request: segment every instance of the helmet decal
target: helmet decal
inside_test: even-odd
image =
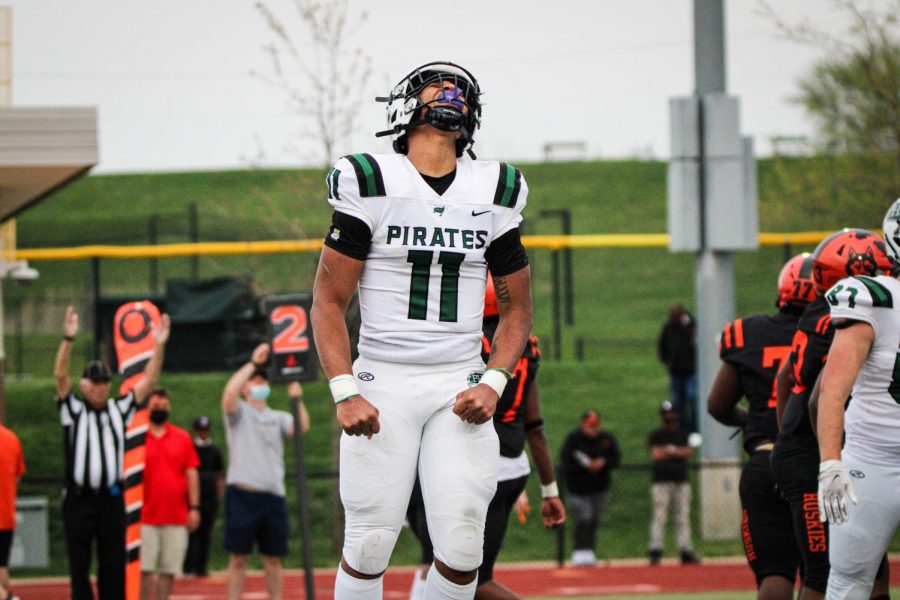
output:
[[[818,292],[823,293],[841,279],[849,276],[862,275],[873,276],[881,272],[890,272],[892,265],[883,240],[871,231],[863,229],[844,229],[833,234],[819,244],[813,254],[813,276]]]

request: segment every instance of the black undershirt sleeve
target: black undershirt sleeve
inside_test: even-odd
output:
[[[365,260],[368,254],[371,243],[372,233],[367,224],[359,218],[334,210],[332,217],[332,223],[324,241],[325,245],[349,257],[360,260]]]
[[[521,241],[520,230],[516,227],[505,233],[492,242],[484,254],[491,276],[498,277],[515,272],[529,265],[527,254]]]

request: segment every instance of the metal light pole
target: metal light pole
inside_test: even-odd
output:
[[[701,499],[703,536],[709,538],[730,538],[738,535],[740,522],[738,449],[729,429],[715,422],[705,411],[706,401],[720,363],[717,350],[717,339],[724,325],[735,316],[735,280],[733,255],[736,250],[755,250],[758,246],[758,224],[755,165],[751,141],[740,138],[738,98],[726,95],[724,17],[723,0],[694,0],[694,58],[696,79],[694,96],[671,100],[672,148],[668,186],[668,218],[671,250],[695,253],[695,285],[697,316],[698,401],[703,442],[701,449]]]

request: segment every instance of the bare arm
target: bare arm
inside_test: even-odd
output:
[[[556,479],[553,463],[548,442],[544,434],[543,425],[536,425],[528,428],[529,423],[533,424],[541,422],[541,415],[538,390],[538,383],[536,379],[532,384],[525,401],[525,411],[526,437],[530,452],[538,472],[541,484],[546,485],[554,484]],[[542,497],[542,519],[544,527],[551,528],[564,524],[566,520],[566,511],[557,492],[555,496]]]
[[[483,424],[493,417],[501,390],[495,385],[499,369],[506,373],[501,378],[507,379],[521,356],[530,333],[532,324],[532,307],[530,283],[530,271],[527,266],[508,275],[494,277],[493,281],[500,314],[500,319],[491,346],[491,354],[487,362],[487,370],[479,385],[462,391],[457,394],[453,411],[462,421],[474,424]],[[490,373],[495,383],[490,385],[486,382]]]
[[[321,364],[327,378],[332,378],[338,375],[352,373],[349,333],[346,326],[345,315],[358,283],[365,262],[351,258],[326,246],[322,250],[314,285],[313,302],[310,316],[317,350]]]
[[[303,395],[303,390],[300,382],[295,381],[288,384],[288,394],[292,401],[295,400],[298,402],[298,406],[300,423],[302,433],[308,432],[310,425],[309,414],[302,399]],[[289,434],[293,436],[293,431]]]
[[[185,471],[188,487],[188,497],[190,506],[200,506],[200,498],[199,475],[197,468],[189,468]]]
[[[244,365],[234,373],[226,384],[222,398],[222,405],[223,411],[227,414],[232,414],[238,410],[241,392],[244,386],[251,377],[257,368],[265,364],[269,356],[269,345],[264,343],[257,346],[253,351],[251,357],[251,361]]]
[[[168,314],[162,314],[159,327],[154,332],[156,343],[154,352],[147,364],[145,368],[144,375],[133,388],[135,399],[138,404],[143,404],[149,393],[156,385],[160,376],[165,354],[165,347],[169,338],[171,327],[171,322]]]
[[[326,375],[330,379],[340,375],[352,374],[349,334],[346,327],[345,314],[357,286],[365,262],[351,258],[326,246],[322,250],[314,287],[311,321],[320,362]],[[350,435],[364,435],[370,437],[380,431],[380,423],[377,409],[360,395],[356,394],[337,403],[336,416],[344,432]]]
[[[188,487],[188,497],[190,507],[200,507],[199,477],[197,468],[190,468],[185,471]],[[200,524],[201,517],[199,509],[191,508],[188,514],[188,527],[190,532],[196,531]]]
[[[659,445],[651,446],[651,455],[654,462],[664,462],[675,459],[690,459],[694,454],[694,449],[689,446]]]
[[[528,423],[539,423],[541,419],[538,390],[538,382],[534,380],[525,401],[525,409],[524,420],[526,427],[526,438],[530,453],[538,472],[541,484],[547,485],[555,481],[555,473],[549,446],[542,425],[528,428]]]
[[[516,272],[493,279],[500,315],[500,319],[491,346],[491,353],[487,364],[487,368],[501,368],[512,371],[523,352],[532,328],[533,320],[530,268],[526,266]]]
[[[79,329],[79,317],[70,304],[66,309],[63,327],[63,339],[60,344],[56,357],[54,367],[55,388],[57,397],[62,398],[66,397],[71,391],[71,380],[69,374],[73,341],[66,338],[74,338]]]
[[[743,396],[743,392],[738,371],[734,366],[728,363],[722,363],[710,392],[707,403],[708,413],[719,422],[726,426],[743,427],[747,418],[747,410],[737,405]]]
[[[857,376],[868,354],[874,339],[874,329],[869,323],[857,322],[849,327],[836,330],[834,340],[829,351],[828,359],[822,373],[817,424],[820,456],[820,461],[840,460],[842,439],[844,427],[844,406]]]

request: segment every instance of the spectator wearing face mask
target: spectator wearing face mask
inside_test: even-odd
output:
[[[156,587],[155,599],[162,600],[169,598],[175,576],[180,575],[188,543],[189,532],[195,531],[200,523],[200,495],[198,470],[199,460],[191,438],[187,431],[169,423],[171,396],[165,388],[155,388],[149,394],[147,406],[149,413],[149,429],[145,442],[144,494],[141,516],[141,600],[148,600]]]
[[[288,412],[270,409],[267,402],[271,392],[266,367],[270,352],[268,344],[261,344],[254,349],[251,360],[232,375],[224,390],[222,400],[229,455],[226,482],[224,536],[224,546],[229,555],[229,598],[240,598],[243,590],[247,562],[255,544],[262,557],[266,587],[270,598],[281,599],[283,586],[282,559],[288,552],[288,524],[285,497],[283,439],[293,435],[293,418]],[[305,432],[310,426],[305,407],[300,404],[301,426]],[[300,384],[295,382],[289,391],[293,397],[303,396]]]

